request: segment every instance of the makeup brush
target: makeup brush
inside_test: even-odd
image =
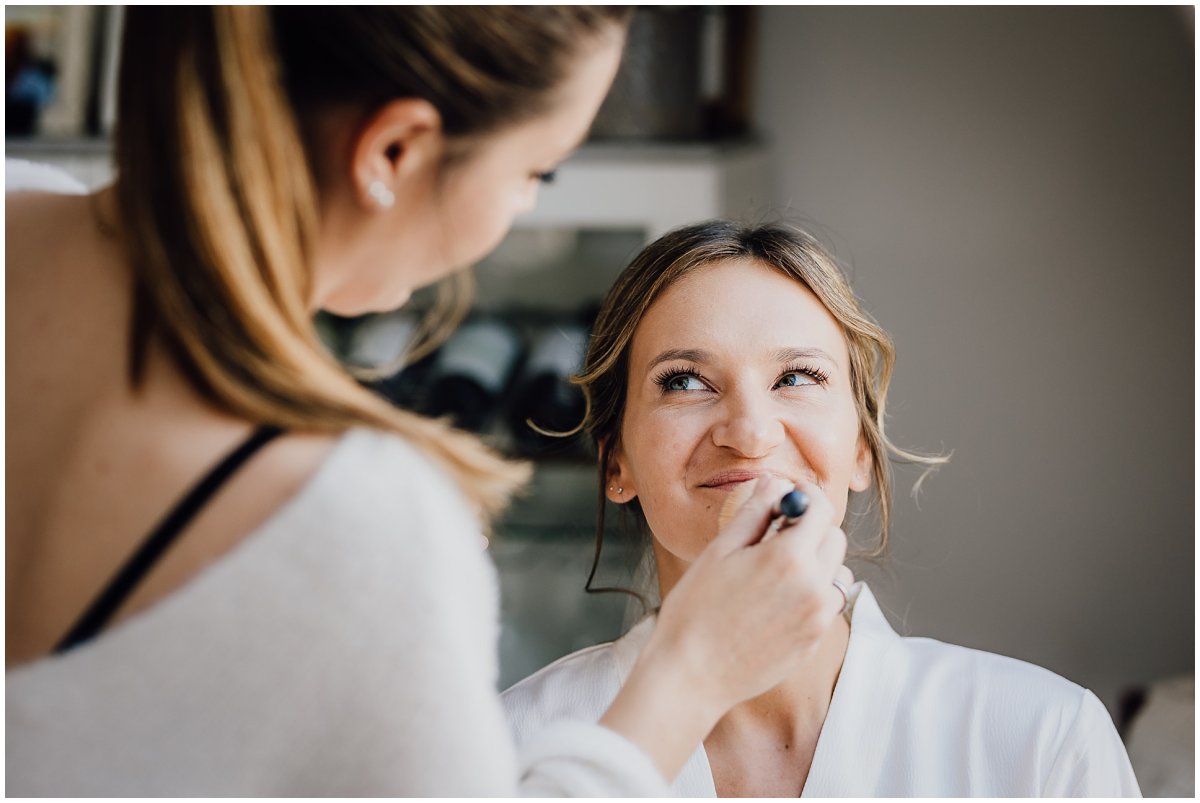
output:
[[[776,506],[773,519],[767,530],[768,536],[782,527],[793,523],[803,516],[809,505],[808,496],[801,491],[793,489],[784,495]],[[718,529],[724,529],[753,493],[757,481],[741,483],[729,494],[722,507],[718,517]]]

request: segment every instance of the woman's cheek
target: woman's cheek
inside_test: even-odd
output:
[[[854,453],[857,436],[857,422],[840,416],[811,416],[792,419],[789,429],[801,455],[820,476],[837,472],[837,464]]]

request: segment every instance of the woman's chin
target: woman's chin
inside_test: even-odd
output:
[[[321,305],[322,310],[340,317],[351,318],[371,314],[387,313],[395,311],[406,305],[411,299],[413,291],[410,287],[399,291],[394,291],[387,294],[379,294],[361,298],[331,298]]]
[[[384,309],[376,310],[378,312],[389,312],[397,310],[404,306],[411,300],[413,290],[409,288],[397,294],[391,299],[388,305]]]

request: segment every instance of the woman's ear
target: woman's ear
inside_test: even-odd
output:
[[[356,199],[367,211],[380,211],[396,206],[403,208],[411,205],[416,195],[428,192],[443,160],[445,145],[439,112],[430,102],[419,98],[403,98],[387,102],[363,123],[352,143],[351,170]]]
[[[607,442],[601,442],[601,449],[607,452],[605,487],[606,497],[615,504],[625,504],[635,498],[637,494],[632,477],[627,467],[619,441],[610,450]]]
[[[849,487],[851,491],[861,492],[870,488],[873,481],[874,462],[871,451],[865,439],[860,435],[858,439],[855,464]]]

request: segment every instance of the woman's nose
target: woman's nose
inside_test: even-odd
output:
[[[712,438],[715,445],[730,449],[747,458],[762,458],[782,442],[785,436],[784,426],[769,399],[761,399],[749,394],[731,394],[721,401],[721,417],[712,430]]]

